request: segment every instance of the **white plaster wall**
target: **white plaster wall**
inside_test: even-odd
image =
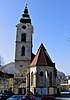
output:
[[[33,87],[36,87],[36,67],[31,67],[30,70],[30,76],[31,78],[31,73],[32,71],[34,75],[33,82]]]
[[[68,81],[68,84],[70,84],[70,78]]]

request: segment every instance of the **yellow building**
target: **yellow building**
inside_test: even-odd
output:
[[[10,74],[4,73],[0,71],[0,93],[3,92],[8,91],[11,87],[13,90],[13,79],[14,75],[12,74]]]

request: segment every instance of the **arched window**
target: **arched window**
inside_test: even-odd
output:
[[[26,42],[26,35],[27,34],[23,33],[21,35],[21,41]]]
[[[52,86],[52,72],[50,72],[49,75],[49,86]]]
[[[33,72],[31,72],[31,85],[33,85]]]
[[[43,77],[43,71],[40,71],[40,76]]]
[[[24,45],[21,49],[21,56],[25,56],[25,48]]]

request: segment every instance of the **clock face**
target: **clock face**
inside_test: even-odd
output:
[[[25,29],[26,29],[26,25],[23,25],[22,28]]]

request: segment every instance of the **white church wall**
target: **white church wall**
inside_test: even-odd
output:
[[[31,67],[30,70],[30,78],[31,76],[31,72],[33,72],[33,86],[29,85],[32,87],[36,87],[36,67]],[[31,82],[31,77],[30,80]]]
[[[36,88],[36,93],[38,93],[40,95],[48,95],[48,88]]]

